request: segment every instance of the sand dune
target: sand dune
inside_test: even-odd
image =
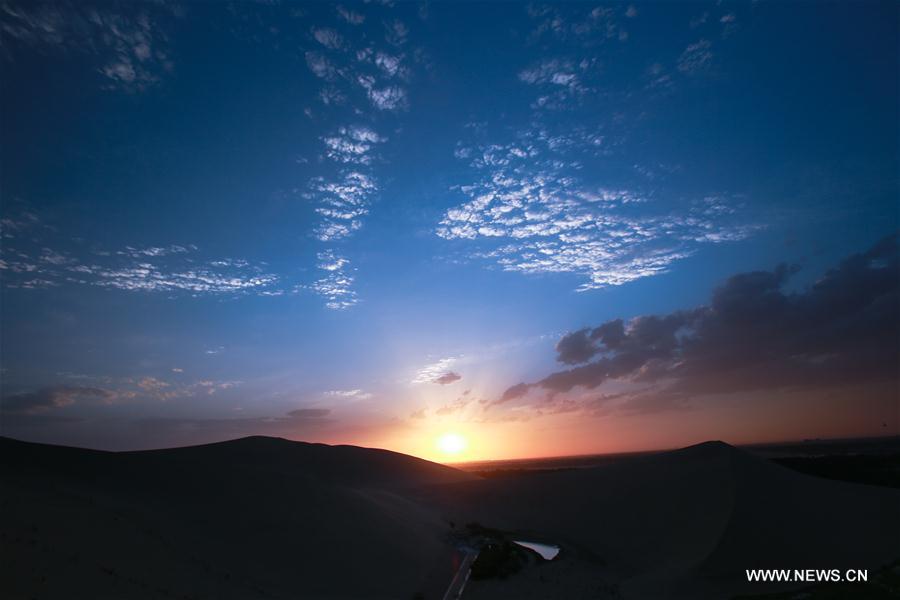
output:
[[[594,468],[486,479],[415,458],[381,450],[302,443],[270,438],[248,438],[220,444],[149,452],[111,453],[0,440],[0,541],[4,550],[0,570],[5,598],[409,598],[440,598],[453,573],[448,523],[476,522],[562,545],[560,559],[499,581],[471,582],[463,598],[727,598],[736,593],[768,591],[766,586],[745,583],[744,568],[873,568],[900,557],[900,491],[806,477],[721,443],[709,443],[663,454],[635,457]]]
[[[443,586],[446,581],[428,582],[429,575],[446,563],[450,573],[449,550],[441,540],[446,527],[437,514],[404,497],[420,485],[472,479],[467,473],[388,451],[298,443],[269,438],[249,438],[221,444],[154,452],[110,453],[30,444],[4,439],[0,445],[2,568],[3,589],[13,597],[62,598],[412,598],[419,590]]]
[[[798,474],[720,442],[711,442],[673,452],[633,458],[596,468],[484,480],[455,485],[446,509],[458,519],[471,519],[495,527],[527,531],[596,559],[592,570],[604,573],[604,581],[614,581],[625,598],[727,598],[737,593],[760,593],[780,587],[746,583],[745,568],[875,568],[900,557],[900,491],[824,480]],[[514,580],[507,585],[508,597],[540,597],[518,592]],[[501,597],[502,588],[491,587],[493,597]],[[475,583],[472,597],[478,597]]]

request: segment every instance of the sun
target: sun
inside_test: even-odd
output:
[[[441,452],[448,455],[458,455],[464,451],[468,446],[468,442],[466,438],[459,434],[450,432],[442,435],[437,439],[437,445]]]

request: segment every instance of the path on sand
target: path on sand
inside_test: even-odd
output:
[[[465,586],[469,578],[472,564],[478,555],[478,551],[467,551],[465,556],[450,585],[444,595],[443,600],[458,600],[461,596]]]

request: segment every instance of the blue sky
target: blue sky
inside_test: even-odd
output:
[[[759,427],[742,433],[736,421],[759,400],[732,391],[727,415],[696,396],[642,417],[627,408],[590,410],[584,394],[495,403],[511,385],[543,379],[561,367],[555,348],[565,334],[605,322],[704,306],[729,276],[788,264],[800,267],[780,289],[800,295],[848,255],[865,252],[897,228],[898,8],[887,3],[660,3],[363,3],[10,3],[0,5],[2,52],[2,272],[2,390],[7,412],[0,425],[5,435],[110,448],[153,447],[264,433],[307,439],[380,445],[429,456],[432,437],[449,428],[468,432],[474,457],[528,455],[647,447],[729,435],[742,442],[762,435]],[[770,433],[775,437],[872,433],[874,425],[853,422],[846,431],[792,420],[796,427]],[[631,372],[580,392],[614,395],[639,381]],[[758,412],[793,416],[808,408],[805,395]],[[872,423],[891,419],[880,400]],[[661,443],[642,430],[674,432]]]

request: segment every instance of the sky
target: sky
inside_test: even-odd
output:
[[[0,2],[0,434],[28,440],[116,450],[179,446],[260,434],[307,441],[380,447],[443,461],[564,455],[669,448],[716,438],[733,443],[900,434],[900,268],[898,264],[898,21],[897,3],[563,3],[29,2]]]

